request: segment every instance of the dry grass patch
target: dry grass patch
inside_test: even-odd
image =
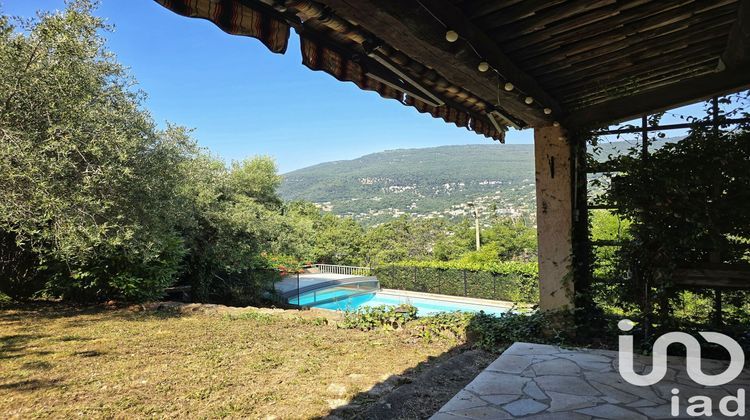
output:
[[[135,312],[127,310],[79,309],[57,306],[39,306],[29,309],[0,309],[0,413],[2,417],[184,417],[307,418],[328,415],[333,404],[344,402],[395,374],[414,373],[410,369],[451,349],[452,345],[446,342],[427,343],[409,338],[404,334],[337,329],[321,318],[252,312],[227,314],[189,315],[149,311]]]

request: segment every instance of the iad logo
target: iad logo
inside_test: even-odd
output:
[[[670,344],[681,343],[686,349],[686,370],[689,377],[698,384],[706,386],[718,386],[726,384],[737,378],[744,368],[744,353],[740,345],[733,339],[723,334],[714,332],[702,332],[698,333],[707,341],[721,345],[730,353],[730,364],[724,372],[713,375],[705,374],[701,367],[701,351],[699,342],[691,335],[680,332],[670,332],[659,337],[653,345],[653,366],[651,372],[647,374],[636,374],[633,368],[633,337],[629,335],[619,335],[619,370],[621,377],[631,384],[639,386],[649,386],[657,383],[663,379],[667,372],[667,349]],[[745,390],[739,387],[737,397],[730,395],[721,399],[719,403],[719,411],[726,416],[745,416]],[[712,399],[704,396],[692,396],[688,400],[687,414],[691,416],[712,415]],[[675,387],[672,391],[671,406],[671,413],[674,417],[679,415],[679,389]],[[625,319],[618,322],[618,328],[625,332],[631,331],[634,325],[632,321]],[[735,403],[738,407],[733,411],[729,407],[729,403]]]

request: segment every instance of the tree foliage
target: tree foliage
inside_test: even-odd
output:
[[[641,302],[643,285],[649,283],[653,288],[652,302],[658,302],[663,316],[667,313],[670,300],[676,300],[685,295],[672,289],[672,274],[676,268],[725,264],[746,264],[748,260],[748,247],[742,244],[750,235],[750,132],[746,126],[731,128],[696,127],[686,137],[678,142],[665,144],[643,160],[637,150],[615,159],[614,163],[622,172],[613,177],[610,188],[603,197],[604,201],[616,209],[615,213],[629,224],[622,249],[614,255],[613,264],[599,267],[601,275],[630,279],[624,285],[625,289],[618,293],[621,303],[633,305]]]
[[[71,0],[63,12],[43,13],[28,22],[2,17],[0,23],[0,197],[0,291],[20,299],[39,295],[90,301],[109,299],[141,300],[161,297],[167,287],[175,284],[190,285],[195,300],[243,304],[259,300],[278,278],[278,265],[289,269],[303,262],[374,266],[403,260],[454,261],[481,266],[499,259],[527,261],[535,254],[535,234],[527,225],[499,219],[483,227],[483,250],[475,252],[473,222],[401,217],[367,229],[351,218],[334,216],[307,202],[283,202],[278,195],[281,179],[271,158],[257,157],[229,164],[197,147],[188,129],[170,125],[161,130],[143,107],[144,96],[126,70],[106,48],[102,32],[110,29],[92,13],[97,4],[89,0]]]
[[[21,270],[10,268],[20,276],[2,275],[6,289],[17,295],[30,295],[41,285],[57,295],[93,296],[115,292],[130,298],[143,298],[168,283],[177,272],[182,249],[171,218],[180,206],[172,192],[180,177],[172,169],[189,155],[193,147],[180,128],[156,129],[150,117],[140,106],[143,95],[130,89],[132,81],[124,69],[104,47],[104,40],[98,33],[105,28],[102,21],[91,14],[92,3],[75,0],[64,13],[46,14],[19,27],[12,26],[7,18],[0,19],[0,180],[0,226],[3,255],[24,266]]]
[[[281,202],[275,192],[280,180],[273,161],[266,157],[258,157],[241,162],[235,162],[228,166],[221,161],[206,154],[201,154],[195,158],[182,163],[181,171],[184,175],[180,191],[184,204],[185,222],[180,226],[185,243],[187,254],[184,263],[183,282],[192,285],[194,298],[205,301],[218,300],[236,303],[257,300],[268,287],[272,274],[263,275],[264,270],[270,269],[270,262],[265,256],[277,241],[283,222],[280,216]]]

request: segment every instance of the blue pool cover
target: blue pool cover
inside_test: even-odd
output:
[[[456,311],[473,312],[483,311],[489,314],[498,315],[506,312],[511,309],[506,306],[467,301],[466,299],[443,295],[416,296],[407,292],[402,292],[395,290],[381,291],[378,279],[373,276],[337,276],[330,278],[320,274],[310,274],[287,279],[284,290],[280,290],[281,298],[290,304],[305,307],[313,307],[334,310],[356,310],[360,308],[387,305],[395,306],[404,304],[408,304],[416,307],[420,316],[424,316],[442,312],[452,312]]]
[[[476,312],[483,311],[488,314],[499,315],[510,310],[510,308],[499,306],[464,302],[459,300],[452,301],[449,296],[439,298],[415,297],[404,294],[400,294],[396,291],[390,291],[388,292],[379,292],[369,293],[320,304],[310,305],[311,306],[325,309],[338,310],[355,310],[359,308],[368,306],[393,305],[409,304],[417,308],[419,316],[425,316],[437,313],[444,312],[462,311],[467,312]]]

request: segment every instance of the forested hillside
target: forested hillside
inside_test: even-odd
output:
[[[419,217],[440,216],[450,218],[464,218],[471,215],[471,209],[465,204],[472,201],[479,206],[481,215],[486,219],[494,214],[517,217],[526,216],[533,218],[535,203],[533,145],[513,145],[488,144],[484,145],[463,145],[416,149],[389,150],[364,156],[352,160],[328,162],[286,173],[279,193],[286,200],[305,200],[314,202],[324,209],[338,215],[350,216],[366,224],[379,223],[404,214]],[[610,143],[602,143],[598,148],[597,160],[605,160],[608,155],[620,155],[635,146],[635,142],[618,141]],[[660,147],[669,139],[660,139],[653,143],[652,150]]]
[[[377,223],[402,214],[444,216],[465,216],[469,212],[464,204],[472,200],[485,209],[496,207],[499,214],[518,214],[532,211],[534,207],[533,145],[510,145],[488,144],[437,147],[433,148],[392,150],[368,155],[353,160],[324,163],[285,174],[280,193],[285,200],[305,199],[320,204],[325,209],[339,215],[348,215],[367,223]]]

